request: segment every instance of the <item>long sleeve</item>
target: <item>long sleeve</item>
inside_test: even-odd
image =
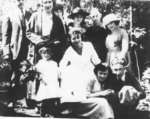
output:
[[[26,35],[27,37],[32,43],[37,44],[43,41],[41,38],[43,37],[39,34],[37,32],[35,26],[36,28],[36,22],[38,19],[37,13],[36,13],[32,15],[27,25]]]

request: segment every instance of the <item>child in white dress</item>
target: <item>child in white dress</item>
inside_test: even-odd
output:
[[[39,87],[36,94],[35,94],[34,98],[36,101],[40,101],[51,98],[55,98],[59,97],[59,85],[58,76],[59,78],[58,74],[59,74],[58,70],[58,66],[56,62],[52,60],[52,52],[50,48],[43,47],[39,49],[39,54],[40,54],[42,59],[37,63],[35,67],[37,71],[38,73],[39,71],[39,80],[40,82]]]

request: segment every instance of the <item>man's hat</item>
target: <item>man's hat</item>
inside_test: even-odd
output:
[[[72,19],[73,19],[77,16],[80,15],[84,17],[84,18],[90,14],[78,7],[76,7],[71,14],[72,15],[67,16]]]

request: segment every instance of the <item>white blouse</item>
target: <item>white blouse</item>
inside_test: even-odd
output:
[[[42,19],[42,35],[45,36],[49,35],[51,32],[53,24],[53,19],[52,21],[53,16],[51,15],[47,15],[44,11],[43,13],[42,16],[43,14]]]

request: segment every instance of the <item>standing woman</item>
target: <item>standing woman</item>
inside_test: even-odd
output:
[[[85,11],[78,7],[76,7],[73,11],[68,17],[73,20],[73,23],[69,25],[76,27],[84,27],[85,25],[84,21],[85,17],[89,15],[89,13]]]
[[[126,30],[123,29],[119,27],[119,22],[120,22],[119,18],[114,14],[113,13],[106,15],[103,19],[103,23],[106,29],[110,30],[110,35],[109,33],[106,39],[106,47],[108,50],[107,57],[107,61],[109,65],[114,58],[122,59],[126,59],[128,62],[129,64],[129,57],[127,56],[128,54],[129,44],[129,40],[128,35],[126,31]]]
[[[63,26],[62,22],[53,12],[54,5],[54,1],[52,0],[42,0],[42,4],[43,8],[37,12],[32,15],[28,25],[27,34],[28,39],[31,41],[30,49],[32,49],[29,52],[29,57],[31,62],[36,63],[38,59],[37,56],[37,49],[39,45],[48,46],[48,48],[50,44],[52,45],[53,43],[54,52],[53,50],[54,56],[55,57],[53,57],[55,61],[59,62],[59,61],[61,58],[66,47],[65,35]],[[31,61],[32,60],[34,61]]]

